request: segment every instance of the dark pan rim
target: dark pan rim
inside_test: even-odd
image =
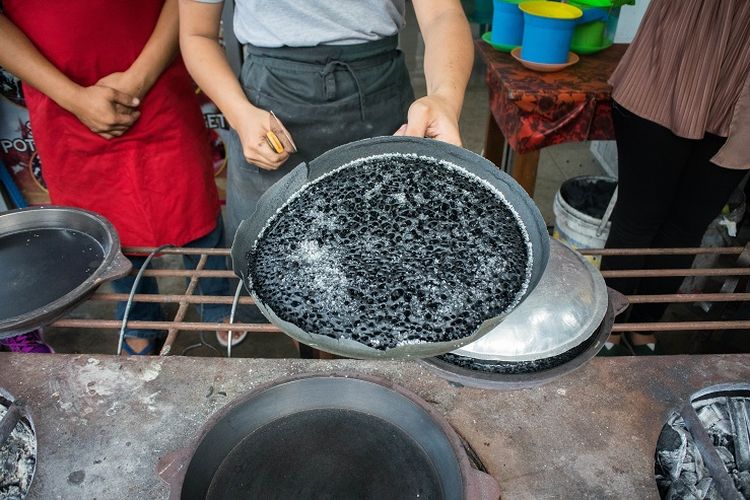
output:
[[[49,211],[63,212],[77,218],[88,219],[99,225],[107,236],[107,241],[102,241],[93,235],[77,229],[98,242],[102,246],[103,257],[102,261],[96,270],[83,282],[66,294],[45,305],[28,312],[8,318],[0,319],[0,339],[3,333],[11,333],[26,329],[32,329],[41,325],[37,323],[52,321],[61,315],[70,307],[75,306],[104,281],[117,277],[108,273],[113,265],[125,265],[118,259],[124,259],[120,251],[120,242],[119,237],[113,225],[103,217],[91,211],[72,207],[49,205],[11,210],[0,215],[0,221],[5,218],[14,217],[20,213],[27,213]],[[6,233],[0,232],[0,239],[7,234],[15,234],[42,229],[58,229],[62,230],[67,228],[40,225],[35,227],[28,227]],[[117,275],[123,275],[124,267],[115,269]]]
[[[485,389],[508,390],[531,388],[539,386],[572,372],[589,362],[600,351],[610,334],[614,320],[613,304],[610,299],[607,311],[599,327],[588,337],[583,342],[591,341],[589,345],[579,354],[573,358],[544,370],[534,372],[509,374],[494,373],[464,368],[434,357],[420,360],[419,361],[443,378],[465,386]]]

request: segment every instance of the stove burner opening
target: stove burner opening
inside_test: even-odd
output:
[[[277,419],[246,436],[225,458],[214,475],[207,495],[208,499],[231,498],[258,498],[283,500],[297,498],[417,499],[440,499],[444,497],[439,474],[431,459],[414,439],[394,424],[359,411],[340,409],[315,409],[296,413]]]
[[[5,443],[0,444],[0,499],[20,499],[25,498],[29,490],[35,470],[37,455],[37,443],[35,434],[28,422],[22,417],[13,430]],[[0,421],[4,417],[11,402],[0,397]]]

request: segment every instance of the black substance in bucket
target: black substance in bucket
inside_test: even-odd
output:
[[[597,219],[602,219],[616,187],[618,183],[613,179],[609,179],[598,177],[585,177],[578,177],[565,181],[560,188],[560,193],[564,201],[578,211]]]

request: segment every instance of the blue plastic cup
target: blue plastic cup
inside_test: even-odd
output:
[[[538,1],[530,1],[519,4],[524,17],[521,58],[526,61],[543,64],[562,64],[567,62],[572,37],[577,21],[584,13],[576,7],[556,2]]]
[[[519,9],[518,5],[521,0],[494,0],[493,9],[492,33],[491,40],[495,45],[520,46],[522,42],[524,22],[523,17],[523,12]]]

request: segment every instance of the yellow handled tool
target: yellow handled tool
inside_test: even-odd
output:
[[[290,153],[295,153],[298,151],[294,142],[278,118],[273,111],[269,111],[272,121],[270,125],[270,129],[265,136],[270,147],[278,154],[279,154],[286,150],[285,145],[291,148]],[[283,136],[284,143],[278,138]]]
[[[268,131],[266,134],[266,139],[269,145],[275,152],[279,154],[284,151],[284,146],[276,135],[273,131]]]

